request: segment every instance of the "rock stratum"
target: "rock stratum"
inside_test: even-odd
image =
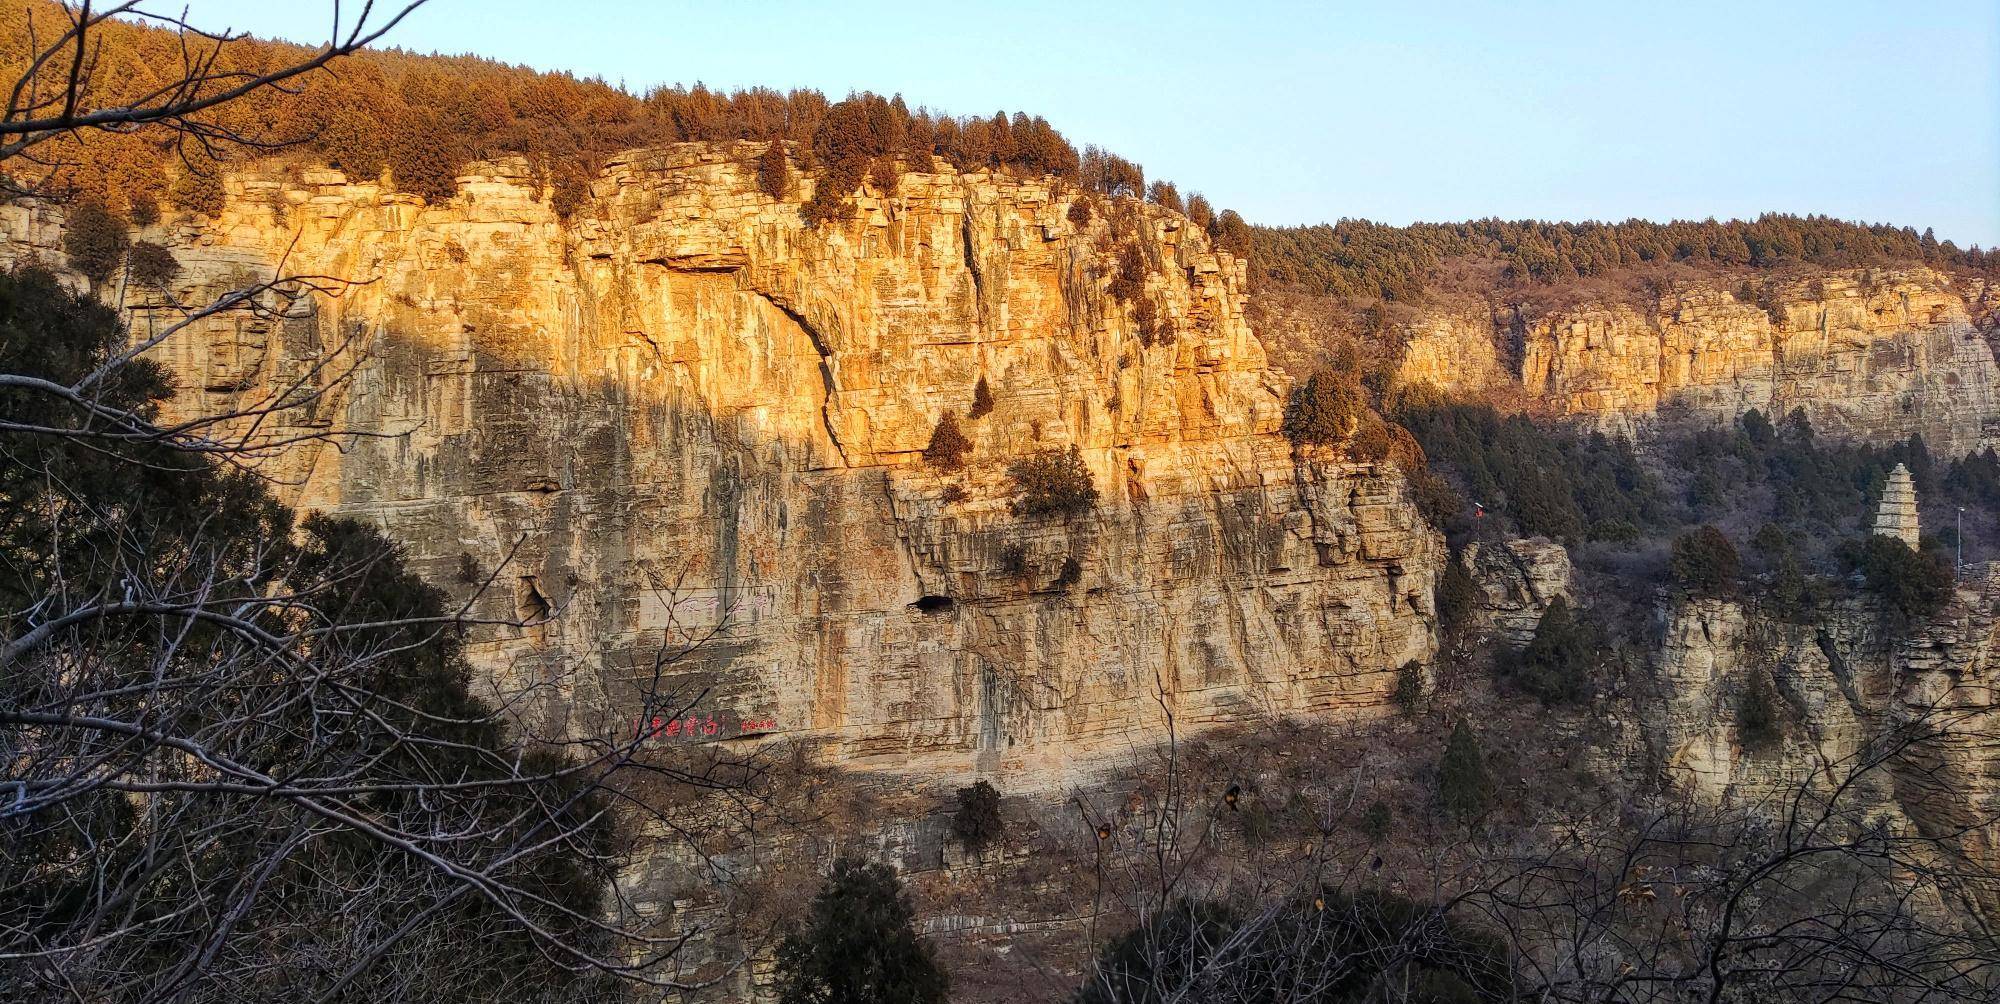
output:
[[[1409,503],[1396,469],[1297,455],[1280,433],[1283,386],[1244,319],[1245,267],[1179,216],[1123,199],[1079,226],[1055,182],[950,172],[905,174],[894,193],[864,190],[852,220],[808,229],[798,211],[812,180],[796,173],[787,200],[758,191],[755,143],[648,149],[608,163],[584,209],[559,221],[523,162],[476,165],[448,204],[434,205],[326,170],[276,169],[230,178],[228,206],[215,218],[173,219],[134,235],[168,245],[184,267],[171,297],[193,303],[277,274],[337,277],[286,316],[244,309],[205,320],[156,350],[180,381],[175,413],[216,413],[301,387],[325,393],[262,435],[341,434],[287,448],[270,464],[298,506],[377,522],[406,546],[414,568],[472,605],[471,657],[495,693],[560,731],[584,735],[627,722],[656,671],[693,716],[718,719],[720,737],[781,736],[818,742],[829,762],[868,769],[1009,772],[1013,788],[1055,785],[1092,769],[1088,751],[1158,739],[1167,730],[1301,712],[1368,712],[1386,706],[1398,667],[1433,656],[1432,590],[1445,548]],[[1018,516],[1008,464],[1039,449],[1076,446],[1101,499],[1083,516]],[[59,218],[50,208],[15,204],[3,216],[9,254],[60,261]],[[953,412],[974,447],[962,472],[925,464],[921,454],[944,414]],[[141,332],[173,321],[166,301],[118,287]],[[1123,245],[1140,249],[1143,291],[1107,294]],[[980,381],[991,390],[991,412],[971,413]],[[1141,299],[1154,305],[1148,338],[1135,317]]]

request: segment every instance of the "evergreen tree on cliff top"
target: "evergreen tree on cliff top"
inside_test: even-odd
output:
[[[842,857],[811,905],[803,925],[786,937],[778,953],[778,998],[781,1004],[940,1004],[946,1000],[950,980],[912,926],[914,913],[894,873],[882,865]]]

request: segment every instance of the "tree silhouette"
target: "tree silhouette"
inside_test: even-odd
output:
[[[777,957],[777,1000],[783,1004],[944,1004],[950,980],[912,926],[914,913],[894,873],[886,867],[852,858],[838,860],[810,907],[803,924],[784,938]]]

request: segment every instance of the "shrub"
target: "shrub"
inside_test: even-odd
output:
[[[1386,837],[1393,823],[1393,811],[1387,803],[1379,799],[1371,803],[1361,816],[1360,823],[1361,831],[1372,841],[1379,841]]]
[[[954,413],[948,411],[942,415],[923,454],[925,461],[945,470],[957,470],[963,467],[965,457],[972,449],[972,443],[961,431]]]
[[[1479,589],[1457,554],[1453,554],[1449,559],[1436,588],[1434,600],[1440,633],[1448,639],[1456,639],[1467,627],[1480,598]]]
[[[1506,945],[1454,916],[1446,904],[1417,901],[1376,889],[1349,890],[1323,886],[1305,888],[1281,902],[1254,904],[1242,913],[1222,902],[1178,900],[1151,914],[1145,923],[1104,945],[1094,968],[1070,1000],[1075,1004],[1162,1004],[1173,1001],[1243,1004],[1281,1001],[1350,1004],[1391,1000],[1416,1004],[1498,1004],[1519,999]]]
[[[1349,444],[1349,456],[1358,461],[1370,463],[1379,463],[1387,460],[1393,445],[1388,425],[1376,419],[1360,422]]]
[[[1082,581],[1082,564],[1074,555],[1066,557],[1060,569],[1054,585],[1059,589],[1067,589]]]
[[[209,216],[218,215],[225,207],[227,199],[219,165],[209,161],[184,168],[173,180],[168,189],[169,200],[178,209],[187,213]]]
[[[1067,218],[1077,229],[1081,230],[1089,226],[1093,217],[1093,211],[1089,198],[1080,195],[1071,202],[1066,213]]]
[[[1137,299],[1143,291],[1147,272],[1143,254],[1136,242],[1128,241],[1120,245],[1117,269],[1106,291],[1116,300],[1127,302]]]
[[[130,200],[130,221],[136,226],[150,226],[158,222],[161,216],[159,202],[152,192],[143,192],[133,196]]]
[[[1018,577],[1026,574],[1028,567],[1028,552],[1024,546],[1016,544],[1003,547],[999,554],[998,566],[1000,571],[1008,575]]]
[[[1547,705],[1576,703],[1587,697],[1590,689],[1590,675],[1597,658],[1598,638],[1595,628],[1575,618],[1565,597],[1557,596],[1550,603],[1537,626],[1534,636],[1517,658],[1511,675],[1521,688]]]
[[[893,196],[899,189],[902,172],[901,166],[893,154],[885,153],[871,161],[868,171],[868,177],[885,196]]]
[[[895,874],[885,866],[842,857],[810,906],[805,923],[786,934],[777,954],[777,1000],[783,1004],[875,1001],[898,1004],[944,1004],[950,981],[928,945],[917,936],[913,926],[914,913]]]
[[[1465,501],[1450,481],[1424,466],[1403,469],[1411,495],[1412,502],[1430,525],[1444,532],[1455,532],[1464,521]]]
[[[1170,332],[1163,326],[1160,312],[1151,298],[1141,294],[1137,300],[1134,309],[1135,326],[1142,343],[1149,347],[1171,342]]]
[[[1883,602],[1885,614],[1893,626],[1900,629],[1938,613],[1950,601],[1953,591],[1953,572],[1945,558],[1935,550],[1913,551],[1901,539],[1872,533],[1865,542],[1854,548],[1850,561],[1863,576],[1866,587]]]
[[[133,245],[127,255],[127,275],[132,283],[143,288],[162,289],[181,273],[181,265],[172,253],[166,247],[150,241],[139,241]]]
[[[975,420],[979,419],[992,412],[994,405],[994,399],[985,376],[981,374],[975,385],[972,403],[968,413],[968,418]]]
[[[1454,726],[1438,765],[1438,794],[1441,807],[1454,819],[1468,821],[1475,819],[1485,812],[1493,791],[1493,781],[1487,769],[1480,743],[1463,720]]]
[[[108,278],[123,260],[128,244],[126,225],[97,201],[86,201],[75,206],[66,217],[63,244],[68,265],[93,282],[101,282]]]
[[[758,186],[760,191],[774,199],[782,201],[790,190],[789,165],[782,140],[773,140],[768,144],[758,163]]]
[[[951,824],[952,834],[968,849],[978,851],[1004,835],[1004,821],[1000,813],[1000,795],[996,788],[984,779],[969,787],[956,789],[957,805]]]
[[[1779,722],[1775,692],[1765,672],[1752,670],[1737,711],[1737,720],[1739,735],[1744,746],[1751,748],[1767,748],[1780,737]]]
[[[1397,707],[1405,714],[1414,716],[1421,710],[1424,694],[1421,664],[1413,660],[1404,664],[1397,672],[1395,689],[1392,694],[1392,698]]]
[[[1013,506],[1017,513],[1024,515],[1079,515],[1094,508],[1099,496],[1090,470],[1081,457],[1079,448],[1073,444],[1066,451],[1059,448],[1043,449],[1012,464],[1009,471],[1020,493]]]
[[[853,191],[853,187],[837,188],[833,176],[829,174],[818,180],[813,196],[801,209],[801,215],[808,226],[816,228],[829,223],[836,223],[846,220],[852,215],[853,209],[846,201],[847,195]]]
[[[1712,525],[1705,525],[1676,537],[1671,547],[1670,572],[1676,583],[1693,595],[1704,597],[1725,597],[1735,594],[1740,568],[1740,559],[1734,546],[1725,534]]]
[[[550,183],[550,207],[560,219],[568,220],[589,201],[590,193],[590,175],[587,168],[579,164],[564,164],[552,175]]]
[[[1284,421],[1284,433],[1295,444],[1329,444],[1342,441],[1355,431],[1357,423],[1367,410],[1366,393],[1360,382],[1358,370],[1350,369],[1323,368],[1312,375],[1293,392]]]

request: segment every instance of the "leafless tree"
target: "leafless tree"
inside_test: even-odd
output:
[[[4,113],[0,113],[0,165],[16,176],[22,173],[12,161],[55,139],[143,129],[171,130],[211,149],[266,145],[272,141],[223,126],[204,114],[263,90],[287,88],[380,40],[426,0],[379,5],[372,0],[351,4],[332,3],[327,41],[297,58],[255,68],[230,62],[234,47],[248,39],[244,33],[199,27],[189,20],[185,7],[139,0],[98,6],[85,1],[29,8],[28,59],[9,86]],[[119,94],[101,71],[99,36],[104,25],[115,19],[141,22],[175,31],[179,39],[179,67],[156,86],[135,94]]]
[[[748,795],[758,764],[665,742],[655,723],[689,714],[707,695],[677,685],[680,666],[707,641],[701,632],[670,632],[617,711],[556,734],[536,734],[514,712],[561,676],[489,704],[474,699],[460,645],[466,632],[533,628],[521,619],[474,616],[505,562],[452,601],[411,575],[395,547],[370,529],[332,519],[295,520],[267,488],[268,460],[291,450],[354,436],[323,419],[359,358],[359,346],[341,343],[267,390],[220,411],[165,418],[155,350],[231,313],[301,322],[357,279],[290,274],[281,262],[272,276],[191,305],[151,302],[146,332],[124,330],[131,314],[94,307],[45,277],[16,272],[0,321],[30,335],[0,341],[0,994],[81,1001],[587,999],[632,985],[666,988],[713,980],[679,961],[695,929],[659,930],[611,881],[632,850],[624,834],[651,820],[676,833],[664,792]],[[335,6],[329,43],[286,65],[245,72],[225,57],[241,35],[205,31],[145,4],[38,6],[33,61],[14,84],[0,133],[0,167],[19,188],[46,143],[95,131],[169,130],[211,148],[262,142],[218,126],[207,114],[259,89],[286,87],[377,40],[422,1],[389,8]],[[175,85],[102,104],[96,36],[110,18],[141,18],[179,31],[185,60]]]
[[[1394,895],[1367,849],[1326,849],[1339,839],[1335,823],[1355,799],[1326,798],[1317,840],[1284,886],[1235,884],[1197,866],[1180,885],[1148,885],[1126,913],[1136,925],[1101,953],[1080,998],[1091,1002],[1288,1001],[1832,1002],[1988,1001],[2000,990],[2000,946],[1987,924],[2000,889],[1990,850],[2000,819],[1975,765],[1996,736],[1988,701],[1955,692],[1930,705],[1903,709],[1877,723],[1878,733],[1847,755],[1819,758],[1761,798],[1722,806],[1668,794],[1609,790],[1593,802],[1564,805],[1561,816],[1469,829],[1449,845],[1429,848],[1396,875]]]
[[[1851,754],[1814,763],[1812,770],[1761,799],[1730,807],[1628,804],[1606,816],[1618,824],[1574,828],[1530,852],[1498,863],[1491,878],[1464,898],[1523,949],[1520,964],[1538,999],[1561,1001],[1986,1001],[2000,991],[2000,947],[1985,921],[2000,885],[1987,848],[1999,818],[1971,775],[1952,763],[1994,741],[1992,714],[1987,707],[1934,706],[1893,722]]]

